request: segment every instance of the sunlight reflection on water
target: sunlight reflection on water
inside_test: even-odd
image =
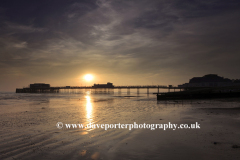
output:
[[[86,120],[87,120],[85,125],[88,125],[90,123],[94,123],[93,118],[93,105],[91,101],[92,101],[90,96],[88,94],[86,97],[85,95],[86,101]],[[89,132],[95,129],[93,128],[88,128],[87,131],[89,131]]]
[[[93,120],[92,117],[92,111],[93,109],[90,96],[85,96],[86,100],[86,117],[88,122],[91,122]]]

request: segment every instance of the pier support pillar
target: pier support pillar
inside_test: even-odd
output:
[[[127,94],[130,94],[130,88],[127,89]]]
[[[139,94],[139,88],[137,88],[137,94]]]
[[[107,93],[107,88],[104,88],[104,93]]]
[[[147,88],[147,94],[149,94],[149,88]]]

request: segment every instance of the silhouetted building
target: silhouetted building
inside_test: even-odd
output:
[[[240,83],[240,79],[237,79],[232,82],[234,83]]]
[[[188,83],[187,83],[180,85],[177,86],[181,87],[214,87],[231,86],[237,84],[233,82],[234,81],[227,78],[221,77],[216,74],[209,74],[207,75],[206,75],[202,77],[194,77],[188,81],[190,82]]]
[[[113,83],[108,82],[107,84],[94,84],[94,86],[92,87],[97,88],[113,88],[113,86],[114,88]]]
[[[30,84],[30,88],[50,88],[50,84],[40,83],[33,83],[35,84]]]
[[[221,77],[216,74],[209,74],[207,75],[206,75],[202,77],[194,77],[191,79],[190,79],[189,83],[198,83],[211,82],[215,83],[216,82],[231,82],[233,81],[227,78]]]

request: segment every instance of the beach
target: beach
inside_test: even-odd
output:
[[[85,93],[30,94],[0,93],[0,159],[93,159],[120,160],[139,159],[143,160],[162,159],[201,159],[232,160],[240,158],[240,103],[238,98],[233,99],[209,100],[189,100],[167,101],[157,101],[156,95],[150,94],[141,94],[131,93],[131,95],[114,93],[115,94],[92,94],[89,92]],[[109,128],[106,130],[103,128],[66,128],[64,124],[82,124],[86,125],[90,123],[95,124],[134,124],[139,124],[178,124],[200,124],[200,128],[165,128],[167,129],[156,128],[152,130],[148,128]],[[59,129],[56,125],[59,121],[63,123],[63,128]]]

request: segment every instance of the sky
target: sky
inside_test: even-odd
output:
[[[217,74],[226,78],[235,79],[240,78],[240,31],[240,0],[234,0],[148,0],[23,0],[1,0],[0,11],[0,91],[13,91],[17,88],[25,87],[32,83],[47,83],[53,86],[77,86],[111,82],[115,85],[176,85],[188,82],[193,77],[200,77],[206,74]],[[88,82],[82,77],[87,74],[92,74],[94,79]]]

